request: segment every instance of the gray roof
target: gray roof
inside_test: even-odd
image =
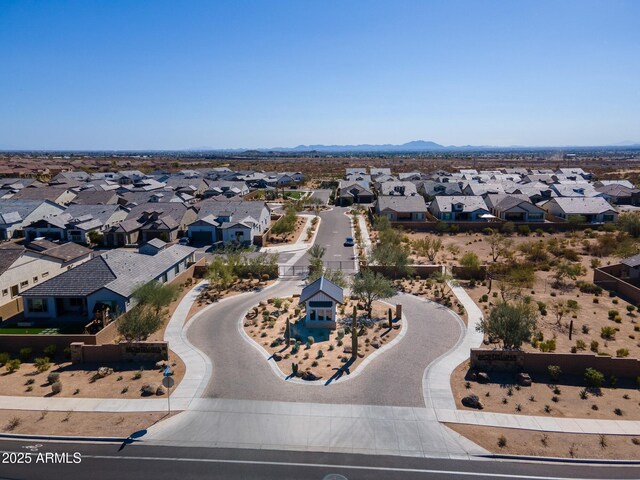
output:
[[[0,246],[0,276],[11,267],[16,260],[18,260],[25,250],[24,247],[18,245],[14,243],[10,243],[5,245]]]
[[[118,249],[106,253],[61,274],[26,291],[24,296],[49,297],[87,296],[103,288],[108,289],[126,298],[130,297],[133,292],[139,285],[155,279],[192,254],[195,248],[179,245],[174,245],[153,256],[144,255],[134,251]]]
[[[114,191],[96,190],[83,190],[77,194],[72,203],[75,204],[90,205],[107,204],[111,204],[116,203],[117,199],[117,195]]]
[[[631,267],[636,267],[640,266],[640,254],[637,254],[637,255],[623,259],[621,262],[621,264]]]
[[[300,303],[306,302],[310,298],[319,292],[322,292],[334,300],[339,303],[343,303],[344,299],[343,294],[343,289],[327,279],[323,276],[317,279],[317,280],[303,288],[299,300]]]
[[[25,219],[35,210],[45,202],[55,206],[61,210],[64,208],[48,200],[16,199],[10,198],[12,199],[0,199],[0,224],[9,224],[19,222]]]
[[[462,212],[472,212],[478,210],[483,210],[488,211],[487,205],[481,196],[466,196],[444,196],[446,197],[437,196],[432,202],[437,204],[440,212],[453,212],[453,205],[462,204]]]
[[[377,209],[381,212],[385,210],[389,210],[395,212],[403,212],[407,213],[418,212],[426,212],[427,208],[423,197],[418,195],[412,196],[397,196],[379,196],[377,202]]]
[[[250,217],[255,223],[259,223],[261,217],[266,206],[266,202],[256,201],[229,201],[207,200],[200,203],[199,208],[198,219],[201,220],[211,216],[216,217],[232,215],[234,221],[239,220],[245,222]]]
[[[148,245],[150,245],[156,248],[161,249],[163,248],[168,244],[159,238],[155,238],[145,243]]]
[[[610,211],[616,211],[604,198],[598,197],[556,197],[549,201],[552,202],[556,202],[561,209],[567,214],[595,214]]]

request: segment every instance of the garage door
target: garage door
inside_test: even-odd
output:
[[[207,231],[192,231],[190,237],[192,244],[209,245],[213,243],[213,232]]]

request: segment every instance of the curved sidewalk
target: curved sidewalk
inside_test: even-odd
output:
[[[466,424],[490,427],[498,427],[562,433],[640,435],[640,421],[624,420],[600,420],[594,419],[546,417],[496,413],[472,410],[457,410],[450,382],[450,377],[454,369],[461,363],[469,358],[469,349],[482,345],[483,335],[475,329],[483,317],[480,309],[462,287],[451,281],[449,285],[454,294],[466,309],[468,316],[468,325],[455,347],[429,366],[425,375],[424,390],[425,403],[428,409],[432,410],[439,422]]]
[[[176,411],[187,409],[193,400],[201,396],[210,378],[212,369],[210,360],[189,342],[186,336],[186,329],[185,321],[192,305],[208,282],[202,281],[189,291],[179,303],[170,320],[165,331],[164,339],[169,342],[169,348],[184,361],[186,369],[185,374],[175,391],[171,392],[171,408]],[[103,398],[48,397],[0,396],[0,409],[66,411],[103,412],[142,412],[163,411],[167,410],[167,397],[133,399]],[[205,308],[192,318],[189,323],[207,309]]]

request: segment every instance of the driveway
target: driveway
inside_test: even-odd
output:
[[[212,360],[213,368],[212,378],[204,393],[203,397],[242,400],[268,400],[272,401],[420,407],[425,407],[422,386],[424,373],[427,366],[456,343],[461,332],[460,321],[447,309],[412,296],[402,295],[392,298],[389,303],[401,303],[408,322],[408,334],[393,348],[375,359],[357,376],[352,379],[327,386],[321,385],[301,385],[287,382],[276,376],[259,352],[239,332],[240,320],[248,310],[262,300],[299,293],[303,285],[299,280],[283,280],[274,286],[250,296],[249,303],[246,295],[226,300],[213,307],[195,321],[188,331],[188,340]]]

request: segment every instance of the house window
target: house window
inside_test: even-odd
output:
[[[8,289],[3,289],[2,291],[2,295],[3,297],[8,295]]]
[[[161,281],[162,283],[166,283],[168,281],[168,277],[167,272],[166,272],[162,274]]]
[[[609,214],[610,215],[604,215],[603,218],[604,222],[613,222],[614,220],[614,216]]]
[[[41,274],[42,278],[44,278],[48,277],[49,273],[50,272],[45,272]]]
[[[73,298],[69,298],[69,303],[70,307],[82,307],[83,305],[83,300],[82,298],[74,297]]]
[[[42,299],[31,299],[31,298],[27,300],[28,311],[33,312],[47,312],[48,310],[48,303],[46,300]]]
[[[33,278],[33,283],[37,283],[38,281],[38,277],[36,276],[34,277]]]
[[[22,281],[24,282],[20,282],[20,288],[23,288],[28,286],[28,281]]]
[[[179,274],[180,269],[180,265],[178,264],[176,264],[174,268],[174,274],[177,275]]]

